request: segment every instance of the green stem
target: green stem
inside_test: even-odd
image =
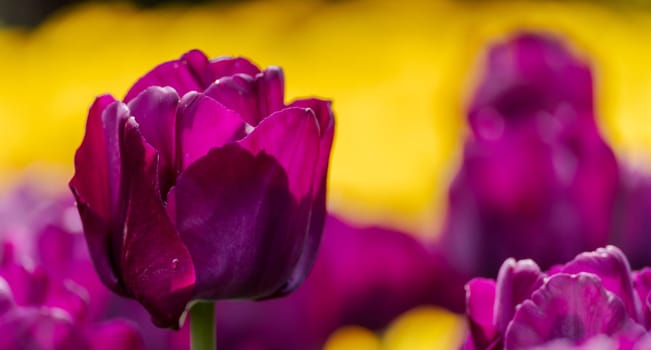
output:
[[[191,307],[190,312],[191,342],[191,350],[216,350],[216,331],[215,302],[198,301]]]

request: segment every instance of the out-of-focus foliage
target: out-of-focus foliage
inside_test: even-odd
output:
[[[598,79],[598,113],[605,133],[617,151],[635,159],[650,158],[651,128],[644,128],[648,103],[646,97],[651,89],[651,66],[647,65],[645,38],[651,31],[650,14],[580,3],[548,3],[446,2],[405,4],[401,2],[350,1],[346,2],[252,2],[184,7],[176,5],[141,11],[129,5],[83,5],[58,14],[31,32],[0,31],[0,65],[3,71],[3,82],[0,86],[0,138],[4,141],[0,157],[0,170],[4,177],[37,161],[60,165],[69,173],[73,151],[81,138],[86,110],[95,95],[106,92],[122,95],[139,74],[161,60],[172,59],[191,47],[200,47],[211,55],[246,55],[265,65],[279,64],[286,68],[289,98],[313,93],[334,99],[339,122],[332,165],[330,198],[333,208],[361,221],[376,221],[434,233],[429,224],[437,225],[447,184],[455,166],[467,92],[472,86],[477,55],[495,38],[522,28],[543,28],[565,37],[594,63]]]

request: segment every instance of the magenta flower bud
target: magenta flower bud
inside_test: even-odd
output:
[[[221,58],[209,61],[201,51],[190,51],[177,60],[161,64],[136,82],[121,102],[108,95],[98,97],[89,112],[85,137],[75,156],[75,174],[69,184],[77,202],[91,256],[102,281],[114,292],[138,300],[150,313],[155,324],[161,327],[179,328],[179,320],[189,302],[198,299],[265,299],[288,294],[304,280],[312,265],[321,237],[325,215],[326,176],[334,130],[333,114],[329,102],[316,99],[299,100],[285,105],[283,73],[277,66],[261,70],[244,58]]]
[[[531,260],[520,260],[508,259],[502,266],[496,281],[480,278],[473,279],[466,285],[467,299],[467,313],[470,325],[464,349],[591,349],[590,345],[603,344],[603,348],[612,349],[632,348],[633,344],[648,343],[649,307],[648,300],[651,289],[649,270],[631,272],[627,258],[619,249],[612,245],[594,251],[577,255],[572,261],[556,267],[545,273]]]

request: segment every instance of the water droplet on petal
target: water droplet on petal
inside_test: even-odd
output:
[[[255,127],[247,123],[245,125],[245,131],[246,135],[250,134],[255,128]]]
[[[171,268],[174,270],[176,270],[178,266],[179,262],[179,259],[175,258],[173,260],[172,258],[171,264]]]

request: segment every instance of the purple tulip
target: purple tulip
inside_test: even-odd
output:
[[[0,243],[0,343],[0,349],[91,349],[95,350],[112,349],[144,349],[141,336],[131,323],[121,320],[96,320],[97,307],[102,305],[102,297],[96,299],[97,294],[92,281],[97,280],[93,270],[85,270],[82,257],[86,247],[76,244],[74,236],[62,229],[68,225],[74,226],[75,215],[66,217],[62,201],[54,201],[49,198],[39,201],[26,186],[0,202]],[[89,300],[95,301],[89,305]]]
[[[72,196],[68,193],[47,193],[30,184],[26,183],[3,195],[0,202],[0,275],[11,288],[11,295],[18,312],[28,306],[30,311],[24,314],[48,314],[53,311],[54,320],[49,316],[27,318],[23,322],[46,322],[41,326],[35,323],[35,331],[41,327],[45,330],[54,322],[61,325],[63,334],[73,328],[75,338],[94,349],[148,349],[173,350],[188,349],[188,336],[187,327],[178,333],[154,327],[148,319],[148,314],[133,301],[117,296],[104,286],[93,267],[82,232],[82,227]],[[42,339],[39,344],[53,346],[59,342],[54,339]],[[64,316],[65,322],[61,323],[60,316]]]
[[[506,260],[500,270],[496,281],[477,277],[466,284],[467,311],[470,327],[464,349],[587,349],[586,344],[604,344],[605,349],[626,349],[633,344],[649,341],[647,331],[651,314],[649,300],[651,288],[651,270],[646,269],[635,273],[631,272],[626,256],[617,247],[610,246],[591,252],[579,254],[571,261],[563,265],[556,266],[546,273],[541,271],[537,264],[531,260]],[[605,346],[611,343],[617,346]]]
[[[480,139],[496,139],[504,130],[526,128],[536,123],[540,133],[552,133],[543,135],[553,138],[558,129],[574,128],[589,129],[595,133],[597,125],[594,116],[593,93],[593,82],[590,67],[578,58],[558,40],[548,35],[532,33],[522,33],[505,42],[496,44],[489,50],[484,74],[470,103],[468,118],[474,136]]]
[[[267,299],[287,294],[302,282],[311,268],[320,240],[325,216],[325,189],[327,168],[334,130],[334,121],[329,102],[316,99],[298,100],[286,106],[282,71],[276,67],[260,70],[244,58],[222,58],[210,61],[199,51],[190,51],[177,60],[161,64],[136,82],[121,103],[107,95],[97,98],[90,110],[84,139],[75,156],[75,174],[70,183],[77,202],[92,259],[103,282],[116,293],[138,300],[150,313],[155,324],[161,327],[179,327],[179,319],[189,302],[196,299]]]
[[[90,296],[92,301],[88,306],[87,320],[102,320],[110,293],[98,278],[90,261],[82,233],[79,218],[71,195],[48,194],[25,182],[0,198],[0,241],[5,243],[5,254],[11,253],[11,258],[26,266],[37,266],[50,279],[57,281],[69,281],[83,289]]]
[[[40,267],[30,269],[8,258],[12,249],[8,244],[2,249],[3,259],[0,269],[0,339],[0,349],[91,349],[95,350],[106,349],[144,349],[141,336],[133,325],[125,321],[117,320],[88,324],[85,320],[87,316],[88,296],[85,289],[70,280],[61,281],[50,278]]]
[[[543,268],[565,261],[582,251],[591,250],[608,243],[612,220],[612,213],[619,186],[619,168],[613,152],[603,139],[596,125],[592,99],[592,80],[589,68],[555,40],[542,35],[524,34],[491,48],[485,73],[470,105],[468,120],[473,133],[465,145],[461,167],[449,191],[449,211],[441,243],[452,264],[464,274],[494,276],[503,260],[510,257],[535,259]]]

